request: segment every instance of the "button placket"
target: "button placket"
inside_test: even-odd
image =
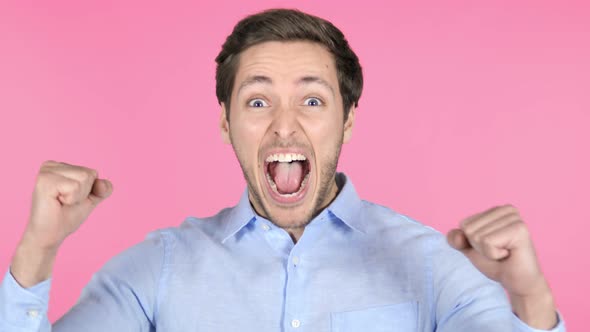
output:
[[[285,313],[286,315],[286,329],[299,329],[302,323],[301,318],[302,310],[306,310],[302,306],[301,290],[302,284],[301,273],[304,273],[304,270],[301,270],[303,260],[301,254],[301,248],[296,247],[291,251],[287,259],[287,300]]]

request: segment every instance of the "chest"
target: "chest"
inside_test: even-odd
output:
[[[170,266],[160,294],[158,316],[156,320],[159,330],[174,331],[234,331],[238,328],[243,331],[415,331],[420,330],[418,317],[428,311],[426,303],[428,278],[427,267],[423,262],[380,250],[362,252],[348,248],[337,250],[322,250],[316,247],[315,250],[294,250],[283,256],[271,250],[251,252],[212,251],[195,259],[178,260]]]

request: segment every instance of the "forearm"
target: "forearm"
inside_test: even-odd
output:
[[[50,278],[57,252],[58,247],[45,247],[41,246],[33,239],[25,234],[19,244],[16,250],[11,264],[10,271],[17,282],[24,288],[28,288],[37,284]]]

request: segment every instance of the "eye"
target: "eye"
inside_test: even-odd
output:
[[[262,99],[256,98],[258,99],[253,99],[248,102],[248,106],[251,107],[257,108],[264,107],[268,107],[269,105]]]
[[[323,102],[319,99],[315,97],[311,97],[306,99],[305,98],[304,105],[307,106],[322,106],[323,104]]]

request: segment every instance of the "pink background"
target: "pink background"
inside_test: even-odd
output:
[[[589,208],[590,42],[590,8],[582,1],[556,3],[488,1],[475,5],[472,1],[422,2],[361,1],[345,5],[340,1],[259,1],[255,4],[227,0],[205,3],[182,1],[161,3],[102,1],[4,2],[0,5],[0,221],[0,266],[5,270],[27,220],[36,173],[43,160],[51,159],[93,167],[114,183],[114,195],[94,212],[83,227],[64,244],[55,266],[50,315],[53,321],[73,305],[90,276],[112,256],[139,241],[151,230],[180,224],[187,215],[207,216],[236,203],[246,184],[230,146],[222,144],[217,124],[220,110],[214,95],[214,58],[237,20],[261,9],[280,6],[295,7],[329,19],[343,30],[364,66],[366,85],[361,101],[352,142],[344,148],[339,169],[349,174],[363,198],[383,204],[445,232],[466,216],[493,205],[511,202],[520,208],[536,242],[539,256],[571,332],[584,330],[590,274]]]

